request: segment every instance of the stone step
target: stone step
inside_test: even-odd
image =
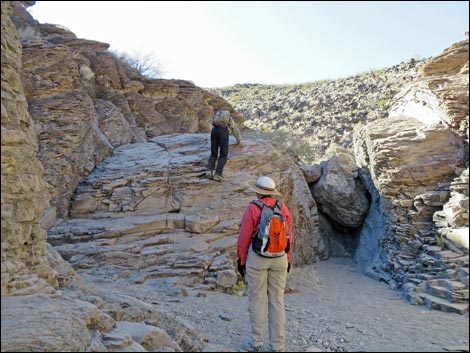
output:
[[[445,257],[441,259],[441,262],[445,264],[456,264],[460,267],[464,267],[469,265],[469,257],[468,255],[464,255],[462,256],[450,258],[445,258]]]
[[[464,261],[466,260],[468,263],[468,255],[464,256],[460,253],[455,252],[451,250],[446,250],[438,252],[434,255],[438,258],[443,260],[444,261],[454,261],[458,259]]]
[[[428,286],[426,293],[446,300],[452,303],[463,303],[468,302],[468,296],[469,292],[468,289],[464,290],[453,291],[441,286]]]
[[[82,242],[99,239],[119,238],[125,235],[127,236],[136,235],[140,239],[157,234],[166,233],[179,229],[184,229],[186,224],[185,214],[170,213],[168,214],[161,214],[153,216],[133,216],[129,217],[112,219],[113,218],[92,220],[93,219],[71,219],[63,222],[49,229],[48,234],[48,242],[54,246]]]
[[[468,267],[466,268],[462,268],[458,270],[457,271],[457,277],[459,281],[466,285],[466,287],[469,287],[469,269]]]
[[[463,315],[469,312],[469,303],[451,303],[441,298],[439,298],[430,294],[424,293],[420,293],[419,295],[424,301],[424,305],[430,309],[443,311],[444,312],[450,312],[457,313]]]
[[[430,295],[444,299],[451,302],[453,301],[453,292],[444,287],[440,286],[428,286],[426,293],[430,294]]]
[[[466,285],[458,281],[451,280],[447,279],[435,279],[433,280],[429,280],[428,282],[429,286],[438,286],[443,287],[450,291],[456,291],[463,290],[469,287],[466,286]]]

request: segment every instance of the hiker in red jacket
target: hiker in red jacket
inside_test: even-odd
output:
[[[249,314],[251,329],[251,339],[245,343],[244,348],[249,351],[262,351],[264,343],[264,332],[266,313],[268,308],[269,336],[272,352],[285,352],[285,319],[284,296],[287,278],[287,274],[290,270],[290,266],[292,243],[292,217],[287,205],[281,204],[280,211],[285,220],[290,237],[290,244],[282,256],[274,257],[266,257],[257,254],[253,248],[253,238],[257,230],[262,212],[261,208],[252,202],[248,206],[244,213],[237,243],[237,258],[238,270],[242,277],[246,278],[248,284]],[[275,183],[270,177],[263,176],[254,181],[250,181],[246,183],[256,193],[257,199],[267,206],[274,207],[278,201],[272,196],[281,195],[276,189]]]

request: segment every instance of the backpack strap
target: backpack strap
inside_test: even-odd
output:
[[[275,205],[271,207],[265,204],[258,199],[254,200],[253,199],[250,203],[257,205],[260,209],[263,209],[263,207],[268,207],[272,209],[275,209],[276,207],[280,210],[281,210],[282,204],[282,202],[278,200],[276,200],[276,204]]]
[[[253,200],[249,203],[251,203],[256,205],[262,210],[265,205],[264,203],[263,203],[259,200]]]
[[[252,239],[257,234],[257,230],[264,216],[265,217],[269,217],[268,215],[269,213],[270,216],[273,211],[274,210],[270,207],[266,205],[258,199],[254,200],[253,200],[249,203],[256,205],[259,209],[260,207],[261,212],[260,216],[258,220],[258,223],[253,235],[252,234]]]

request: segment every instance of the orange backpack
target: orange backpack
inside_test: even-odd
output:
[[[290,235],[287,224],[280,210],[282,206],[281,202],[277,201],[274,207],[270,207],[258,200],[251,201],[262,210],[259,224],[252,241],[252,248],[258,255],[271,258],[282,256],[288,252],[290,248]]]

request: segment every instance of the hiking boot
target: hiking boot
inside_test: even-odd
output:
[[[213,179],[214,178],[213,171],[214,170],[210,170],[206,172],[205,177],[209,179]]]
[[[216,174],[213,175],[213,180],[221,182],[225,180],[226,179],[223,179],[220,175]]]
[[[244,343],[243,346],[244,351],[251,352],[263,352],[263,347],[262,345],[258,346],[253,346],[253,343],[249,340]]]

